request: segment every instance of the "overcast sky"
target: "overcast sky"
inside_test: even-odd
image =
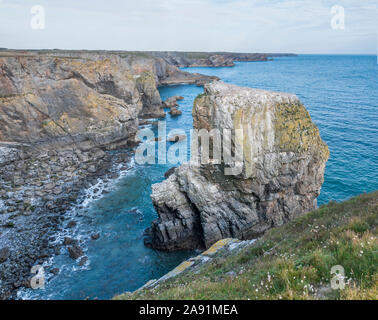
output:
[[[15,48],[35,48],[140,50],[218,51],[259,52],[330,53],[351,53],[376,54],[378,45],[378,0],[372,0],[214,0],[53,0],[0,0],[0,47]],[[33,30],[30,23],[33,16],[30,9],[37,4],[45,8],[45,28],[41,30]],[[334,15],[330,10],[335,4],[345,8],[345,30],[332,29],[331,22]]]

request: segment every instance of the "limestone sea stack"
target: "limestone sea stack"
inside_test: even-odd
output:
[[[196,98],[193,109],[194,129],[219,129],[224,140],[223,129],[235,130],[242,129],[243,137],[234,134],[232,142],[235,151],[238,145],[243,147],[243,154],[239,164],[242,169],[234,175],[225,174],[227,167],[224,156],[218,164],[211,163],[197,165],[192,162],[179,166],[164,182],[152,186],[152,201],[158,213],[158,218],[147,232],[146,245],[163,250],[173,250],[207,248],[220,239],[229,238],[249,239],[257,237],[270,228],[282,225],[296,217],[317,207],[317,201],[324,179],[325,166],[329,156],[328,148],[319,135],[319,130],[313,122],[307,110],[295,95],[241,87],[220,82],[205,84],[205,92]]]

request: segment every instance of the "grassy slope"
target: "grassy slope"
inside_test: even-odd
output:
[[[199,274],[186,273],[167,282],[152,290],[143,290],[137,293],[120,295],[117,299],[378,299],[378,246],[377,233],[378,211],[378,191],[362,195],[341,203],[332,202],[283,226],[271,230],[252,245],[238,253],[217,257],[210,263],[203,266]],[[342,265],[345,269],[347,286],[344,290],[334,290],[330,289],[331,268],[336,265]],[[234,272],[237,276],[232,276],[229,272]]]

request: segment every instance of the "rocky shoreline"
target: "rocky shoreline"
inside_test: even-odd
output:
[[[65,252],[79,264],[85,264],[86,260],[80,243],[75,239],[67,239],[57,244],[55,234],[76,224],[64,215],[84,190],[101,179],[110,180],[116,178],[119,165],[125,167],[131,156],[130,148],[136,144],[135,135],[140,125],[148,122],[142,119],[165,117],[164,107],[168,104],[172,115],[180,115],[175,101],[162,103],[157,87],[186,83],[201,86],[218,78],[184,72],[166,60],[147,53],[121,52],[41,50],[35,51],[1,50],[0,55],[0,290],[0,299],[15,299],[17,289],[30,286],[31,266],[41,264],[53,255],[61,254],[61,249],[66,248]],[[52,276],[60,271],[53,268],[47,272]],[[109,150],[125,150],[112,155]],[[100,236],[94,231],[92,239],[96,240]]]
[[[62,249],[66,248],[71,258],[81,265],[86,262],[79,243],[77,239],[64,239],[63,243],[56,243],[56,234],[63,229],[74,227],[76,222],[67,217],[66,213],[76,201],[85,189],[97,183],[100,179],[107,181],[117,178],[119,174],[117,168],[126,169],[132,154],[128,149],[115,155],[110,154],[99,149],[88,152],[81,152],[77,150],[67,151],[48,151],[39,155],[34,154],[16,153],[19,158],[9,163],[0,163],[0,183],[2,187],[0,204],[1,212],[0,216],[1,242],[2,249],[8,252],[7,257],[0,264],[1,286],[0,299],[15,299],[17,290],[21,287],[30,287],[31,266],[38,264],[42,265],[50,256],[62,254]],[[54,274],[60,270],[53,269],[47,270],[49,274]],[[93,238],[97,237],[96,230],[93,230]]]

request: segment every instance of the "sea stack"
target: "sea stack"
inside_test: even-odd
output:
[[[225,174],[226,165],[223,156],[219,164],[214,163],[197,165],[191,162],[180,166],[163,182],[152,186],[151,198],[158,213],[158,218],[147,232],[146,245],[162,250],[175,250],[207,248],[220,239],[228,238],[251,239],[259,236],[269,229],[283,224],[302,214],[317,208],[317,198],[324,180],[324,172],[329,153],[327,145],[322,141],[317,126],[313,123],[307,110],[295,95],[235,86],[218,81],[205,85],[205,92],[195,99],[193,111],[194,129],[219,130],[224,140],[224,128],[234,131],[238,129],[244,133],[242,139],[233,134],[232,145],[243,145],[243,155],[239,162],[242,169],[235,175]]]

